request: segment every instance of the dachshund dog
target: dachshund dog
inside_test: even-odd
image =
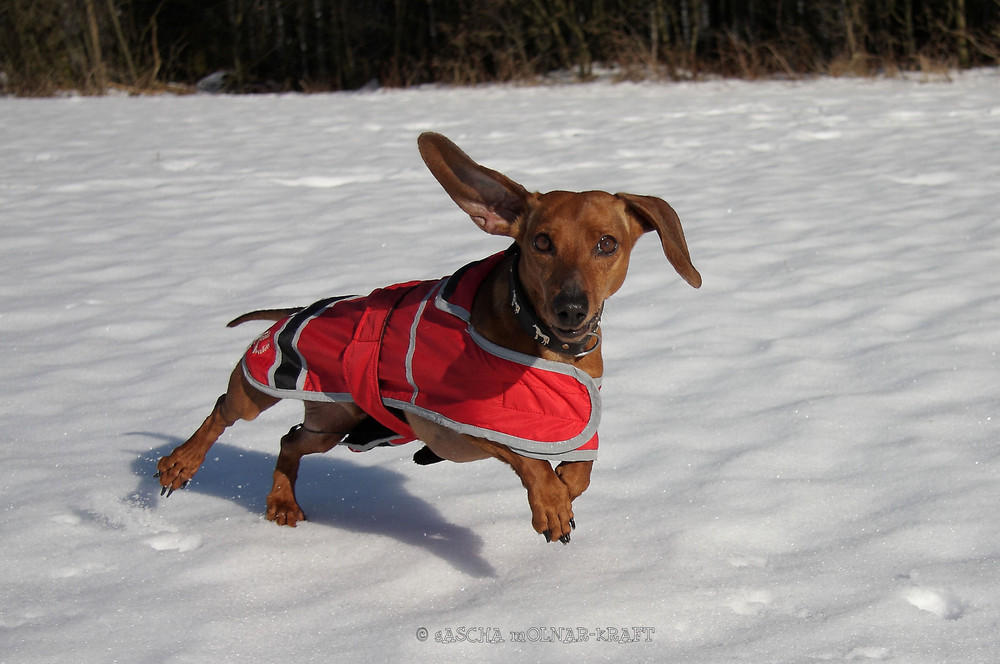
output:
[[[289,527],[306,518],[295,497],[294,488],[301,457],[343,444],[357,450],[420,439],[424,445],[414,456],[416,463],[465,462],[493,457],[511,466],[527,491],[533,529],[550,541],[568,542],[576,524],[571,502],[589,487],[601,411],[599,382],[603,372],[600,323],[605,300],[622,286],[633,247],[643,233],[656,231],[667,259],[683,279],[697,289],[702,278],[693,266],[679,219],[669,204],[657,197],[598,191],[532,193],[503,174],[479,165],[443,135],[425,132],[417,140],[424,163],[454,201],[486,233],[512,238],[511,249],[463,267],[445,279],[396,284],[363,297],[330,298],[301,309],[268,310],[245,314],[229,325],[255,320],[272,321],[271,328],[255,340],[232,373],[227,389],[197,432],[157,463],[162,496],[187,485],[222,432],[239,420],[251,420],[284,397],[304,401],[304,420],[282,438],[266,512],[267,519]]]

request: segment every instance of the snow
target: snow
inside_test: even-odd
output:
[[[0,447],[0,663],[434,661],[904,662],[908,664],[997,661],[1000,620],[1000,360],[1000,72],[989,69],[954,75],[951,81],[821,79],[799,82],[704,82],[402,90],[312,96],[0,99],[0,415],[5,439]],[[189,488],[163,500],[153,477],[155,460],[187,437],[206,415],[256,328],[226,329],[225,321],[252,308],[293,306],[407,279],[436,278],[507,244],[480,233],[437,185],[419,160],[414,141],[421,130],[442,131],[480,162],[538,190],[594,188],[664,196],[679,211],[704,287],[694,291],[674,274],[651,238],[639,243],[625,288],[608,303],[605,318],[602,445],[591,488],[574,505],[579,526],[570,545],[547,544],[531,530],[525,494],[514,475],[498,463],[413,465],[414,446],[356,454],[341,450],[305,459],[298,489],[310,522],[285,530],[261,518],[279,437],[299,419],[300,405],[286,402],[225,434]]]

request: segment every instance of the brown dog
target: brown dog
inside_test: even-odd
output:
[[[689,284],[699,288],[702,279],[691,262],[680,222],[674,210],[660,198],[597,191],[532,193],[500,173],[478,165],[444,136],[427,132],[418,138],[419,151],[430,171],[456,203],[486,233],[513,238],[514,248],[480,268],[484,275],[469,300],[465,333],[482,340],[467,344],[495,349],[493,354],[527,359],[519,367],[536,364],[557,368],[552,376],[572,373],[582,385],[603,375],[599,324],[605,300],[623,285],[633,245],[643,233],[656,230],[668,261]],[[267,504],[267,519],[292,527],[305,517],[296,500],[294,487],[301,456],[330,450],[371,419],[370,415],[393,431],[422,441],[427,446],[414,456],[419,464],[443,460],[462,462],[494,457],[512,466],[527,491],[534,530],[550,540],[568,542],[575,523],[571,502],[588,488],[596,445],[596,422],[601,411],[594,387],[587,387],[594,402],[583,437],[593,442],[565,455],[521,451],[513,438],[455,424],[453,419],[418,408],[416,385],[412,400],[397,399],[398,411],[388,411],[389,398],[357,399],[351,394],[309,396],[300,391],[282,392],[266,386],[245,359],[231,375],[227,392],[219,398],[211,414],[191,437],[158,462],[158,479],[167,495],[189,482],[222,432],[238,420],[250,420],[288,394],[305,401],[304,422],[283,437]],[[240,317],[230,325],[250,320],[282,320],[247,351],[246,359],[274,351],[281,344],[280,327],[313,312],[314,308],[257,312]],[[383,381],[378,353],[352,360],[346,352],[343,371],[360,375],[359,381],[369,386]],[[360,321],[350,322],[349,342],[366,349],[372,348],[357,330],[374,326],[376,336],[386,334],[384,320],[373,322],[362,313]],[[476,375],[475,385],[486,385],[481,391],[503,393],[508,383],[490,387],[490,376]],[[325,302],[332,315],[356,300]],[[530,415],[529,427],[538,427],[538,412]],[[421,396],[434,390],[421,385]],[[516,424],[520,417],[502,418]],[[437,302],[429,294],[422,302]]]

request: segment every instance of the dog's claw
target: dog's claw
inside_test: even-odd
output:
[[[559,541],[564,544],[568,544],[571,540],[571,536],[567,533],[559,537]],[[544,536],[547,543],[551,543],[553,541],[551,531],[545,531],[541,534]]]
[[[175,490],[174,488],[167,486],[162,486],[161,489],[160,496],[163,497],[169,498]],[[187,487],[191,480],[187,480],[180,485],[177,489],[183,489]]]
[[[569,525],[570,524],[572,529],[575,530],[576,528],[576,526],[575,519],[571,518],[569,521]]]

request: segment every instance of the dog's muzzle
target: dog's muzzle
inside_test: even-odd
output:
[[[588,323],[574,329],[562,330],[564,334],[575,336],[583,335],[579,341],[565,341],[558,332],[542,321],[527,298],[523,296],[524,289],[517,274],[517,268],[519,261],[519,253],[515,253],[509,272],[509,287],[512,310],[521,327],[541,345],[557,353],[575,358],[583,357],[595,351],[600,346],[601,338],[597,331],[603,309]],[[586,305],[580,303],[581,295],[560,295],[556,302],[557,316],[562,323],[564,317],[567,322],[580,324],[585,321]]]

